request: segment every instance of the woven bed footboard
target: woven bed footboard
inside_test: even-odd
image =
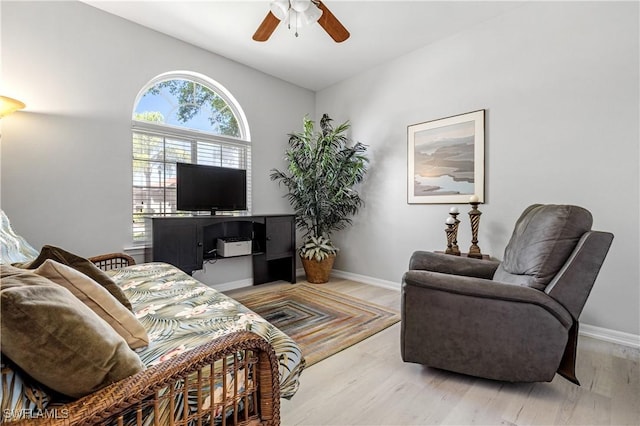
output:
[[[280,397],[278,363],[274,350],[264,339],[250,332],[240,331],[218,338],[128,378],[115,383],[81,399],[64,405],[50,405],[40,418],[11,423],[18,425],[163,425],[280,425]]]
[[[126,254],[122,253],[109,253],[88,258],[88,260],[92,262],[99,268],[104,271],[115,269],[128,266],[135,265],[135,260],[130,256]]]

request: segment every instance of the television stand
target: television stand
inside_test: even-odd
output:
[[[211,216],[157,217],[149,217],[144,220],[151,239],[151,246],[145,250],[145,261],[162,262],[170,263],[189,274],[202,269],[204,261],[212,259],[224,260],[226,258],[217,256],[218,241],[231,239],[250,241],[251,249],[249,254],[242,255],[252,257],[253,285],[279,280],[284,280],[296,283],[296,258],[295,215],[261,215],[243,216],[213,215],[213,210]]]

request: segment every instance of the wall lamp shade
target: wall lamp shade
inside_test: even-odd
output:
[[[0,96],[0,118],[4,117],[18,110],[25,108],[25,104],[18,100],[8,97],[4,96]]]

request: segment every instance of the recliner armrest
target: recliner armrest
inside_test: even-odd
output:
[[[480,298],[490,299],[516,303],[525,303],[538,306],[546,310],[559,320],[567,329],[573,324],[572,316],[561,304],[545,293],[533,288],[497,282],[491,280],[479,278],[446,274],[428,271],[412,270],[405,273],[403,277],[403,287],[410,286]]]
[[[425,271],[414,270],[404,273],[401,303],[401,356],[405,362],[416,362],[430,366],[486,378],[515,382],[551,381],[558,370],[573,321],[569,312],[550,296],[539,290],[490,280]]]
[[[409,265],[409,270],[422,270],[442,273],[447,274],[481,278],[488,279],[492,278],[500,263],[499,261],[478,259],[424,251],[415,251],[411,257]]]

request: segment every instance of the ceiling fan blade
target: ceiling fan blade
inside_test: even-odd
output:
[[[323,3],[321,0],[317,2],[318,7],[323,11],[322,15],[319,19],[318,22],[324,29],[335,41],[339,43],[345,41],[350,37],[350,33],[348,31],[333,14]]]
[[[253,36],[253,40],[262,42],[267,41],[278,25],[280,21],[272,12],[268,12],[268,13],[258,28]]]

